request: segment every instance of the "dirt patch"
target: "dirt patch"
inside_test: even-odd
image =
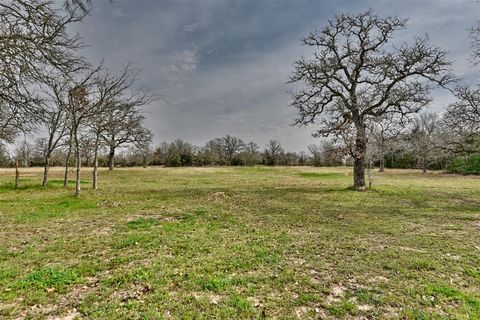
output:
[[[76,318],[81,316],[81,314],[74,308],[73,310],[66,315],[62,316],[52,317],[46,318],[49,320],[72,320]]]
[[[294,257],[291,257],[287,259],[290,260],[294,266],[303,266],[306,262],[306,260],[301,258]]]
[[[341,301],[341,299],[345,294],[347,290],[347,288],[345,287],[340,283],[333,285],[330,290],[330,294],[327,297],[326,302],[329,304]]]
[[[295,309],[295,314],[296,318],[301,319],[305,319],[306,315],[308,314],[309,310],[307,307],[303,306],[302,306]]]
[[[258,298],[254,297],[248,297],[247,300],[252,303],[255,307],[260,307],[262,304],[260,300]]]
[[[373,307],[369,305],[358,305],[357,307],[359,311],[368,311],[373,309]]]
[[[212,194],[210,198],[212,200],[221,200],[226,198],[226,196],[225,192],[216,192]]]
[[[367,281],[370,283],[384,283],[389,281],[389,279],[383,276],[378,276],[371,278]]]
[[[112,298],[120,300],[122,303],[126,303],[130,300],[144,301],[143,300],[143,296],[152,290],[149,284],[139,283],[135,283],[131,285],[126,289],[115,291],[111,296]]]
[[[98,278],[92,277],[87,279],[87,284],[80,287],[73,288],[70,292],[62,296],[58,304],[52,305],[34,305],[20,313],[18,319],[24,319],[29,317],[36,318],[43,318],[51,320],[72,320],[81,316],[74,306],[82,300],[87,293],[97,290],[98,284]],[[64,309],[73,308],[65,314]]]
[[[214,294],[210,294],[202,292],[192,292],[191,294],[195,299],[200,300],[206,299],[206,300],[210,301],[210,303],[215,305],[219,304],[219,303],[223,297],[219,295]]]

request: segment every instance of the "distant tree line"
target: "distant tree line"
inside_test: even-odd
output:
[[[113,163],[123,167],[156,165],[172,167],[207,166],[251,166],[255,165],[278,166],[331,166],[354,165],[352,141],[347,132],[331,140],[309,145],[306,151],[294,152],[286,151],[278,141],[272,140],[261,148],[254,140],[246,142],[240,138],[229,135],[213,139],[200,146],[178,139],[172,142],[163,142],[156,146],[152,143],[151,134],[145,134],[144,130],[135,131],[130,138],[128,134],[122,136],[121,143],[111,144],[111,136],[100,136],[100,142],[95,143],[96,139],[91,137],[91,132],[87,130],[79,139],[81,164],[88,167],[103,166],[113,169]],[[465,89],[457,102],[452,104],[443,114],[423,113],[411,118],[389,117],[368,124],[368,133],[366,159],[368,166],[377,167],[379,172],[383,172],[386,168],[403,168],[418,169],[424,172],[428,170],[443,170],[450,172],[465,174],[480,174],[480,128],[475,116],[479,111],[470,103],[476,99],[480,107],[480,92]],[[14,166],[14,158],[20,161],[21,166],[46,166],[46,157],[45,138],[39,138],[33,142],[22,141],[11,155],[4,146],[0,148],[0,166]],[[76,160],[68,157],[69,144],[64,144],[50,153],[49,165],[55,166],[74,165]],[[144,139],[136,139],[138,134]],[[112,144],[114,151],[112,156]]]
[[[209,166],[250,166],[254,165],[283,166],[336,166],[346,164],[342,149],[330,142],[324,142],[318,145],[310,145],[307,152],[290,152],[285,150],[278,141],[272,140],[261,149],[257,143],[251,141],[246,143],[240,138],[227,135],[225,137],[212,139],[202,146],[198,146],[180,139],[170,142],[162,142],[156,147],[150,142],[139,145],[135,142],[124,144],[111,160],[110,148],[108,143],[104,141],[100,145],[97,157],[97,165],[111,168],[112,163],[122,167],[159,165],[170,167]],[[33,142],[24,141],[18,144],[14,152],[8,152],[5,147],[0,149],[0,166],[6,167],[15,165],[15,159],[19,160],[21,167],[45,166],[44,139],[38,139]],[[90,167],[94,166],[95,145],[90,137],[83,135],[80,139],[80,156],[83,166]],[[54,166],[64,166],[67,161],[69,146],[63,145],[50,154],[49,165]],[[70,166],[75,165],[75,159],[69,157],[68,161]]]
[[[177,140],[171,143],[163,142],[155,149],[152,155],[152,164],[157,165],[162,165],[175,167],[180,166],[241,166],[264,165],[274,166],[276,165],[291,166],[313,165],[311,157],[305,152],[290,152],[285,150],[278,141],[272,140],[261,149],[257,143],[252,141],[245,143],[242,139],[228,135],[224,137],[212,139],[203,146],[196,146],[181,140]],[[335,165],[342,165],[342,158],[339,156]],[[324,166],[328,163],[322,163]]]

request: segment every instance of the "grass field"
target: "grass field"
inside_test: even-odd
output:
[[[372,319],[480,319],[480,179],[432,173],[425,175],[415,171],[391,171],[375,175],[375,190],[362,193],[349,190],[352,178],[349,169],[341,168],[157,168],[117,169],[113,172],[100,171],[100,191],[89,190],[90,173],[86,168],[81,199],[74,199],[72,187],[67,191],[61,187],[61,169],[54,169],[50,187],[40,188],[41,173],[39,169],[23,170],[21,190],[12,190],[12,171],[0,170],[0,318],[19,318],[164,319],[258,318],[297,319],[339,318]]]

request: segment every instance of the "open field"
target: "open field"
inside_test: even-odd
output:
[[[406,319],[480,319],[480,178],[394,170],[375,176],[375,191],[361,193],[347,189],[351,182],[350,168],[253,168],[139,168],[100,172],[100,191],[89,190],[90,172],[84,169],[85,181],[80,199],[73,198],[72,191],[61,188],[61,170],[55,168],[49,188],[40,188],[41,171],[37,169],[24,170],[21,190],[12,190],[12,171],[0,171],[0,318],[82,317],[96,319],[228,318],[329,319],[345,318]]]

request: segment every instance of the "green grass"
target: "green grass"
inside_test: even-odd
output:
[[[117,169],[113,172],[100,170],[100,190],[90,190],[90,169],[84,169],[81,198],[73,198],[73,183],[66,190],[62,186],[62,169],[52,169],[51,185],[41,188],[41,169],[23,169],[20,190],[12,189],[13,171],[0,169],[0,318],[24,318],[41,319],[67,316],[94,319],[229,319],[236,318],[319,319],[480,319],[480,178],[472,176],[460,176],[431,173],[424,175],[416,171],[388,170],[384,173],[375,173],[373,190],[361,193],[350,190],[352,176],[349,168],[283,168],[254,167],[250,168],[150,168]]]

